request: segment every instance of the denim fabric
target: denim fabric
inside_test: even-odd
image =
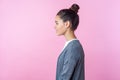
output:
[[[84,52],[82,46],[79,41],[80,40],[73,40],[75,41],[71,41],[61,53],[58,58],[57,64],[56,75],[56,80],[85,80],[84,71]]]

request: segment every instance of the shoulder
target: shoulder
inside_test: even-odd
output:
[[[78,40],[74,40],[76,41],[73,41],[70,43],[69,44],[67,47],[66,56],[70,56],[69,57],[77,59],[81,57],[84,52],[83,53],[83,49],[82,46]]]
[[[75,40],[71,42],[68,46],[68,50],[77,51],[83,50],[83,48],[79,40]]]

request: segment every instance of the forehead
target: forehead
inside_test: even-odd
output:
[[[56,15],[55,20],[56,21],[61,21],[62,19],[61,20],[60,16]]]

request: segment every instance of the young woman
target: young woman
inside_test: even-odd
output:
[[[58,12],[55,18],[55,23],[56,23],[55,27],[56,33],[58,36],[63,35],[64,35],[64,36],[66,40],[65,46],[64,47],[61,53],[58,58],[57,65],[56,76],[56,80],[84,80],[84,52],[81,44],[77,38],[76,37],[74,33],[74,32],[77,28],[79,23],[79,17],[77,13],[79,9],[79,6],[76,4],[74,4],[70,7],[72,8],[67,9],[63,9]]]

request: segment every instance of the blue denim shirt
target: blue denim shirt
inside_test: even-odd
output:
[[[79,41],[80,40],[73,40],[75,41],[71,41],[61,53],[58,58],[57,64],[56,75],[56,80],[85,80],[84,71],[84,52],[82,46]]]

